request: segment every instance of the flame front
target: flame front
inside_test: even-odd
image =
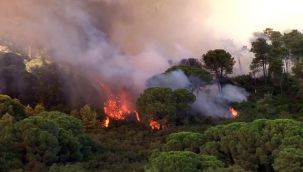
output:
[[[102,127],[107,128],[109,127],[110,120],[109,117],[106,116],[104,120],[102,122]]]
[[[239,115],[238,110],[237,112],[234,108],[230,107],[229,110],[233,118],[237,118]]]
[[[141,121],[139,113],[136,111],[135,110],[136,117],[136,119],[139,123]]]
[[[140,120],[140,116],[138,112],[134,108],[128,93],[125,89],[121,89],[118,95],[119,96],[113,96],[116,94],[113,94],[112,90],[105,84],[99,80],[98,82],[100,87],[108,97],[107,101],[104,104],[104,111],[106,116],[102,122],[103,126],[103,127],[107,128],[110,122],[110,120],[135,120],[139,122]]]
[[[104,107],[104,111],[106,115],[112,119],[117,120],[123,120],[127,118],[127,114],[131,113],[130,112],[130,111],[126,105],[121,103],[120,99],[117,97],[110,96],[107,102],[105,102]]]
[[[160,130],[161,124],[160,126],[160,122],[159,124],[156,120],[151,119],[149,123],[150,127],[154,130]]]

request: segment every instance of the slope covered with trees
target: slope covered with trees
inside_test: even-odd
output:
[[[232,74],[235,63],[235,57],[230,53],[222,49],[209,50],[199,58],[192,58],[184,59],[163,71],[164,76],[180,70],[192,83],[192,87],[175,89],[163,87],[156,87],[148,88],[139,94],[135,104],[141,118],[136,121],[126,120],[111,120],[109,126],[104,127],[103,122],[105,115],[99,95],[100,91],[87,75],[76,72],[73,67],[55,63],[45,56],[37,58],[30,58],[24,55],[12,52],[0,54],[0,171],[39,171],[64,172],[77,171],[81,172],[96,171],[106,171],[195,172],[238,172],[247,171],[270,172],[296,172],[303,171],[303,74],[303,34],[297,30],[284,33],[267,28],[252,41],[250,50],[252,57],[250,67],[250,73],[236,76]],[[208,84],[218,84],[219,89],[229,84],[245,88],[250,94],[247,101],[227,104],[237,110],[240,115],[233,118],[227,118],[201,115],[198,111],[193,111],[192,106],[197,99],[202,87]],[[151,120],[160,127],[150,127]]]

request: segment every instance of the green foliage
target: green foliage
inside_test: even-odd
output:
[[[182,59],[179,63],[180,65],[184,65],[192,67],[202,68],[203,66],[202,64],[198,59],[194,58],[188,58],[186,59]]]
[[[139,112],[143,115],[143,120],[148,122],[149,120],[154,118],[158,120],[167,119],[171,120],[175,118],[176,108],[174,99],[173,95],[173,91],[169,88],[162,88],[158,87],[156,88],[152,88],[146,89],[142,95],[137,99],[137,104]]]
[[[143,119],[146,123],[147,122],[151,119],[158,120],[162,120],[167,121],[171,123],[174,123],[178,117],[177,116],[177,112],[185,112],[189,109],[191,104],[195,101],[195,96],[191,93],[184,89],[178,89],[174,91],[169,88],[164,88],[156,87],[154,88],[149,88],[144,91],[137,100],[137,105],[139,112],[143,115]]]
[[[284,77],[286,76],[284,75],[289,73],[288,69],[290,61],[289,54],[289,50],[286,48],[284,43],[282,34],[278,31],[274,31],[273,29],[267,28],[264,32],[270,41],[270,46],[269,44],[270,49],[268,55],[268,76],[272,81],[275,85],[279,85],[281,90],[281,95],[283,90],[282,86],[283,78]]]
[[[25,108],[25,112],[27,116],[33,116],[34,114],[34,109],[29,105],[28,104]]]
[[[87,128],[91,128],[95,127],[95,126],[97,123],[97,115],[96,111],[95,111],[88,105],[86,105],[80,109],[79,114],[81,121],[82,119],[83,125]]]
[[[290,148],[286,148],[279,152],[276,159],[274,161],[274,165],[273,163],[274,169],[278,172],[296,172],[303,171],[303,151],[302,149]]]
[[[85,104],[94,101],[99,105],[99,97],[95,96],[97,92],[87,79],[75,70],[61,67],[44,59],[42,65],[27,68],[27,58],[13,53],[0,53],[0,59],[1,91],[11,96],[0,95],[0,171],[43,171],[47,170],[56,171],[142,171],[145,164],[146,171],[206,171],[210,172],[274,171],[303,171],[303,123],[289,119],[269,120],[262,119],[290,118],[303,121],[303,76],[303,34],[296,29],[283,35],[279,32],[269,28],[264,31],[265,39],[259,38],[252,42],[252,51],[255,55],[252,61],[250,75],[239,76],[232,78],[231,82],[244,88],[252,93],[248,102],[231,104],[241,113],[237,119],[223,120],[224,124],[233,121],[254,121],[249,123],[239,122],[211,127],[204,134],[198,133],[203,131],[207,126],[216,122],[214,119],[199,116],[189,112],[190,106],[195,99],[194,95],[183,89],[172,90],[167,88],[151,88],[146,90],[137,101],[138,109],[143,116],[143,120],[146,124],[150,119],[155,119],[163,125],[167,123],[174,124],[163,130],[152,132],[145,125],[138,123],[116,126],[105,129],[97,126],[97,112],[90,106]],[[179,65],[167,69],[165,73],[181,70],[190,78],[197,78],[208,82],[212,81],[212,75],[202,67],[214,73],[219,80],[231,73],[235,61],[227,51],[218,49],[209,51],[203,57],[204,67],[198,59],[191,58],[182,60]],[[75,110],[71,112],[71,116],[58,112],[47,112],[46,109],[61,109],[69,113],[71,107],[78,108],[82,107],[79,112]],[[74,163],[91,157],[94,146],[91,139],[99,145],[93,158],[86,162]],[[196,120],[200,119],[199,126],[186,125],[178,126]],[[155,153],[147,160],[153,150],[157,149],[163,151],[169,151]],[[293,65],[292,74],[287,70],[291,63]],[[16,98],[29,105],[24,107]],[[87,88],[85,94],[79,93],[83,88]],[[263,77],[257,77],[263,71]],[[262,83],[264,79],[266,83],[266,88]],[[70,103],[70,99],[78,101]],[[195,88],[200,89],[200,83]],[[166,140],[166,144],[159,146]],[[84,132],[90,133],[88,137]]]
[[[257,40],[252,43],[252,47],[251,52],[255,53],[255,58],[253,59],[250,67],[252,72],[254,75],[258,73],[261,67],[263,71],[263,78],[265,81],[265,86],[268,79],[272,79],[272,82],[277,85],[279,85],[282,93],[283,89],[282,83],[285,82],[285,74],[289,74],[290,63],[293,67],[293,72],[297,79],[302,79],[303,68],[302,67],[302,59],[303,51],[302,47],[303,43],[303,34],[297,30],[293,30],[283,35],[278,31],[274,31],[271,27],[264,30],[264,34],[267,38],[267,40],[264,38],[257,38]]]
[[[20,120],[26,117],[25,107],[22,105],[18,99],[13,99],[10,97],[6,95],[0,95],[0,117],[7,113],[13,116],[16,120]]]
[[[259,118],[273,119],[282,118],[289,118],[296,119],[302,121],[302,115],[303,111],[302,100],[301,98],[296,98],[296,96],[291,94],[283,96],[279,95],[280,96],[274,96],[270,94],[265,94],[263,98],[257,98],[257,100],[252,101],[252,100],[245,102],[234,104],[233,105],[239,112],[240,115],[237,120],[242,121],[252,121]]]
[[[235,165],[236,166],[230,166],[226,168],[221,168],[211,169],[213,168],[205,170],[205,172],[247,172],[249,171],[245,170],[239,166]]]
[[[0,120],[0,126],[2,127],[6,126],[10,126],[14,123],[15,123],[16,120],[15,119],[13,116],[7,113],[3,115]]]
[[[202,164],[203,169],[213,169],[222,168],[224,165],[224,163],[216,158],[215,156],[206,155],[200,154],[201,158]]]
[[[221,79],[227,74],[228,74],[232,73],[233,69],[233,65],[235,64],[234,58],[231,55],[231,54],[222,49],[214,49],[216,50],[211,50],[204,54],[202,59],[206,68],[210,70],[215,73],[216,77],[220,80]]]
[[[43,105],[39,104],[37,104],[34,109],[34,110],[33,114],[36,115],[41,113],[45,111],[45,107]],[[29,111],[31,110],[29,109],[28,109]]]
[[[55,164],[51,166],[49,170],[49,172],[85,172],[88,170],[86,170],[79,164],[69,164],[65,165]]]
[[[2,145],[7,145],[5,149],[0,149],[0,159],[5,162],[6,168],[17,167],[22,167],[23,162],[28,169],[38,169],[42,168],[46,165],[50,165],[57,162],[66,162],[79,161],[89,157],[92,151],[93,145],[89,138],[84,133],[80,121],[63,113],[57,112],[44,112],[39,115],[28,118],[15,123],[9,127],[4,128],[0,133],[0,142],[6,142]]]
[[[293,67],[292,70],[294,74],[296,77],[297,78],[302,80],[303,78],[303,62],[301,61],[297,61]]]
[[[292,31],[283,35],[283,41],[285,45],[290,51],[290,52],[294,57],[298,59],[299,57],[303,55],[303,47],[302,49],[303,41],[303,34],[297,30],[292,30]]]
[[[251,52],[253,52],[255,54],[255,58],[253,59],[251,67],[253,67],[253,71],[255,67],[256,68],[262,67],[263,75],[263,76],[265,80],[265,84],[267,80],[267,72],[268,58],[268,54],[270,50],[270,47],[267,42],[266,39],[262,38],[259,38],[250,44],[252,45]]]
[[[269,51],[268,60],[269,65],[268,68],[268,72],[270,77],[279,84],[279,82],[281,78],[283,71],[283,60],[282,62],[283,56],[283,52],[282,48],[272,48],[270,52]]]
[[[212,156],[208,156],[196,154],[192,152],[184,151],[172,151],[170,152],[164,152],[156,153],[152,155],[149,161],[149,164],[146,166],[145,171],[150,172],[160,172],[158,171],[165,172],[200,172],[206,169],[211,168],[216,168],[223,167],[223,163]]]
[[[1,143],[0,152],[0,171],[3,172],[10,170],[8,169],[13,169],[22,168],[23,164],[22,159],[22,153],[20,147],[20,143],[18,143],[18,141],[16,137],[16,133],[14,132],[12,124],[7,126],[0,126],[0,145]]]
[[[95,127],[98,121],[98,116],[96,111],[92,109],[89,105],[84,105],[80,110],[80,111],[75,110],[71,111],[70,115],[81,120],[83,124],[86,129],[91,129]]]
[[[283,42],[283,37],[281,36],[283,36],[279,31],[275,31],[271,28],[267,28],[264,30],[264,34],[270,39],[271,43],[271,45],[275,48],[280,48],[282,46]]]
[[[201,152],[200,151],[200,147],[204,142],[203,135],[199,133],[187,132],[180,132],[178,133],[174,133],[170,134],[167,138],[166,143],[164,146],[165,150],[170,151],[191,151],[197,153]]]
[[[176,109],[177,111],[182,112],[190,109],[191,107],[191,103],[193,103],[196,99],[195,95],[194,95],[185,89],[177,89],[173,91],[173,95],[175,103]]]
[[[190,76],[199,78],[200,79],[206,82],[210,82],[212,79],[212,78],[211,74],[207,71],[200,67],[195,66],[181,65],[176,65],[178,66],[173,66],[166,70],[165,73],[168,73],[179,70],[183,71],[186,76],[190,77]]]
[[[233,123],[226,125],[221,125],[209,128],[205,133],[205,137],[207,141],[206,144],[201,147],[204,153],[212,155],[229,164],[235,164],[240,166],[247,170],[257,170],[259,171],[273,169],[274,160],[282,149],[289,147],[302,149],[303,137],[303,127],[302,123],[297,121],[284,119],[276,120],[256,120],[250,123]]]

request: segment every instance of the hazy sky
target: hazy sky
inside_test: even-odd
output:
[[[210,14],[208,18],[208,23],[211,28],[216,32],[224,34],[228,37],[232,38],[236,41],[241,41],[243,42],[248,41],[252,34],[252,32],[261,31],[267,27],[271,27],[277,30],[283,31],[291,29],[297,29],[301,30],[303,26],[303,9],[302,11],[303,4],[303,0],[212,0]]]

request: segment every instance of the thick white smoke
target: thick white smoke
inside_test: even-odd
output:
[[[4,26],[0,28],[0,37],[7,35],[16,42],[22,46],[29,47],[34,50],[42,47],[47,50],[52,60],[63,65],[73,66],[77,71],[85,74],[94,80],[101,79],[112,87],[131,87],[137,89],[143,89],[144,85],[144,81],[158,71],[169,66],[168,57],[163,55],[161,49],[154,45],[150,44],[147,45],[137,53],[131,55],[121,51],[121,47],[115,44],[109,33],[107,33],[98,26],[103,24],[93,23],[99,16],[92,16],[87,8],[87,3],[92,1],[83,2],[85,1],[60,0],[50,1],[31,0],[25,1],[11,0],[13,1],[0,1],[0,23]],[[107,15],[106,11],[102,16],[103,17]]]
[[[187,89],[191,87],[191,83],[189,79],[181,70],[177,70],[166,74],[160,74],[153,77],[147,81],[147,87],[165,87],[170,88],[174,90],[180,88],[185,88]]]
[[[245,89],[232,85],[228,84],[223,86],[222,88],[222,92],[220,93],[217,85],[215,84],[210,84],[212,85],[207,85],[201,88],[199,92],[196,95],[196,100],[192,106],[193,110],[195,110],[199,112],[204,115],[210,116],[221,117],[231,117],[229,110],[230,104],[230,103],[247,101],[248,93]]]
[[[230,102],[238,102],[238,103],[240,102],[247,101],[247,97],[249,96],[248,92],[243,88],[236,86],[228,84],[224,86],[223,85],[222,92],[222,97],[226,100]]]
[[[244,89],[240,87],[229,84],[224,85],[222,88],[222,92],[220,94],[217,84],[202,84],[201,87],[193,92],[196,97],[196,101],[193,103],[192,108],[193,110],[198,112],[203,115],[209,116],[220,117],[231,117],[229,110],[230,103],[237,102],[241,102],[246,101],[248,96],[249,96],[248,92]],[[180,88],[191,90],[193,87],[193,82],[197,82],[197,80],[193,80],[185,75],[182,71],[178,70],[179,71],[175,71],[165,74],[156,75],[147,81],[147,87],[166,87],[170,88],[174,90]],[[201,81],[200,81],[200,83],[206,83]]]
[[[157,0],[144,1],[140,0],[112,0],[28,0],[24,1],[16,0],[2,1],[0,3],[0,38],[7,36],[24,47],[29,47],[33,51],[42,48],[46,49],[51,59],[63,66],[71,66],[74,71],[85,75],[93,81],[100,79],[114,89],[122,87],[132,88],[136,93],[143,90],[147,79],[170,66],[171,61],[178,62],[181,58],[198,57],[208,50],[214,48],[224,48],[221,42],[207,25],[209,1]],[[237,49],[234,45],[229,47]],[[68,85],[69,90],[73,88]],[[74,92],[79,92],[77,88]]]

